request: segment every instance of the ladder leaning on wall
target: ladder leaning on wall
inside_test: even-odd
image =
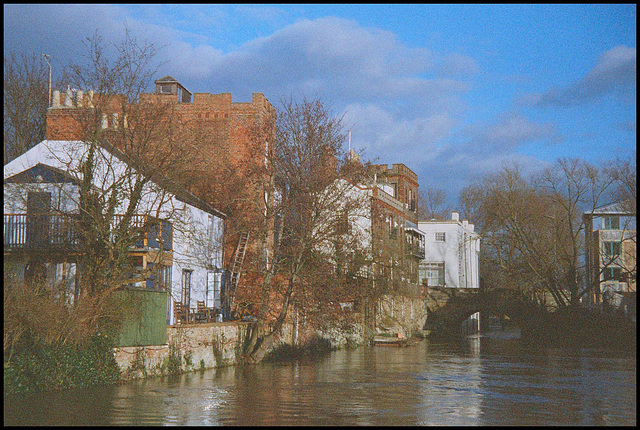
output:
[[[230,292],[228,304],[230,312],[233,308],[234,300],[237,287],[241,273],[247,246],[249,233],[246,231],[241,232],[235,252],[231,270],[228,291]]]

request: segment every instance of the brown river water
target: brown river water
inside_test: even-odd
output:
[[[452,343],[436,343],[425,340],[416,345],[403,348],[377,346],[335,351],[326,356],[296,361],[214,369],[173,377],[147,379],[119,385],[4,398],[4,425],[631,425],[636,426],[636,356],[611,351],[524,347],[517,340],[503,337],[475,337]]]

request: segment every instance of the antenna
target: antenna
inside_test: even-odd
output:
[[[46,54],[42,54],[49,67],[49,102],[48,107],[51,107],[51,96],[52,78],[52,70],[51,65],[49,61],[50,55]]]
[[[349,150],[349,155],[351,151],[351,130],[349,130],[349,132],[348,136],[349,136],[348,140]]]

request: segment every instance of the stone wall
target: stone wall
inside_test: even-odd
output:
[[[239,362],[239,355],[248,330],[251,323],[217,323],[171,326],[167,326],[167,344],[163,345],[143,347],[123,347],[114,349],[116,361],[120,368],[123,379],[131,379],[197,370],[236,364]]]
[[[243,322],[196,324],[172,326],[167,326],[167,344],[163,345],[142,347],[123,347],[114,349],[115,358],[120,368],[122,379],[134,379],[239,364],[243,344],[253,323]],[[426,318],[426,305],[423,299],[400,296],[386,296],[377,304],[376,325],[378,332],[389,330],[401,333],[408,337],[421,332]],[[346,328],[342,327],[330,328],[320,331],[299,323],[296,327],[294,318],[291,323],[284,325],[280,339],[274,346],[275,348],[283,344],[298,346],[316,336],[329,340],[332,346],[339,348],[365,344],[368,340],[363,323],[355,323]]]
[[[426,301],[422,298],[410,297],[399,295],[386,295],[381,298],[377,305],[376,316],[376,331],[381,332],[400,333],[407,337],[413,336],[421,333],[427,317],[427,308]]]

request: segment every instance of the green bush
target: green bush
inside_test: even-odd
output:
[[[22,349],[14,354],[10,364],[5,363],[4,372],[4,396],[20,393],[45,391],[114,383],[119,380],[119,369],[111,349],[112,343],[105,335],[98,335],[89,339],[85,345],[69,347],[62,345],[34,342],[27,348]]]

